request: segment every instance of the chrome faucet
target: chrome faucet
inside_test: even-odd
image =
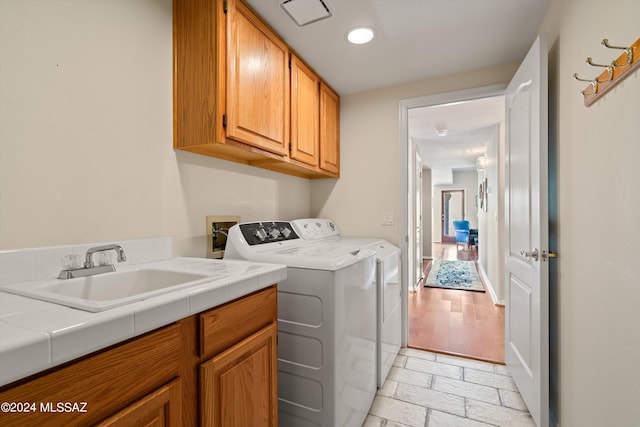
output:
[[[92,248],[88,249],[86,253],[84,267],[87,268],[94,268],[94,263],[92,259],[92,255],[97,252],[101,252],[111,250],[115,250],[117,254],[117,261],[122,262],[126,261],[126,257],[125,253],[123,249],[120,245],[114,244],[106,245]]]
[[[63,269],[59,274],[58,279],[67,279],[90,276],[103,273],[115,271],[115,266],[111,264],[95,266],[93,259],[93,253],[102,252],[110,250],[116,251],[118,263],[126,261],[126,256],[124,250],[120,245],[114,244],[109,245],[95,247],[88,249],[86,253],[84,267],[80,268],[72,268]]]

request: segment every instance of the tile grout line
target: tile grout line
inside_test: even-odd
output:
[[[464,418],[466,419],[470,419],[468,418],[467,409],[467,402],[468,398],[467,397],[463,397],[464,401],[463,403],[464,405]]]
[[[502,397],[502,394],[500,392],[501,389],[500,388],[496,388],[497,391],[500,404],[503,407],[507,407],[504,404]]]

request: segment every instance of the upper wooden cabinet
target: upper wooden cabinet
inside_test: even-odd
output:
[[[286,155],[288,151],[289,139],[289,73],[289,50],[287,45],[274,33],[246,6],[241,1],[227,0],[227,40],[228,53],[226,90],[227,98],[226,136],[269,151],[277,154]]]
[[[331,173],[338,175],[340,168],[340,151],[339,120],[340,114],[339,99],[338,95],[325,84],[321,82],[320,91],[320,122],[319,126],[320,130],[320,168]]]
[[[316,167],[319,159],[319,77],[296,56],[292,54],[291,62],[291,158]]]
[[[291,53],[290,47],[241,0],[174,0],[174,148],[199,153],[307,178],[339,177],[339,167],[337,160],[339,149],[337,138],[323,139],[321,79],[308,65]],[[339,107],[339,99],[334,92],[326,120],[333,120]],[[328,124],[329,133],[339,132],[338,121]],[[323,167],[323,152],[327,152],[330,167]],[[330,140],[330,148],[323,147],[324,140]]]

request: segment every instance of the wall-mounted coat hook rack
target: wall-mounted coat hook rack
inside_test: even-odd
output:
[[[625,78],[640,67],[640,38],[632,45],[628,47],[623,47],[610,45],[607,39],[603,39],[601,44],[608,49],[615,49],[624,50],[624,53],[612,61],[609,65],[595,64],[590,56],[586,61],[590,66],[606,68],[601,74],[592,79],[584,79],[579,77],[577,73],[572,74],[575,80],[588,82],[590,85],[582,91],[585,106],[590,106],[612,89]]]

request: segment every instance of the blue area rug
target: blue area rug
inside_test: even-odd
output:
[[[435,260],[431,268],[426,282],[423,286],[430,287],[434,287],[485,292],[482,282],[473,261],[461,261]]]

